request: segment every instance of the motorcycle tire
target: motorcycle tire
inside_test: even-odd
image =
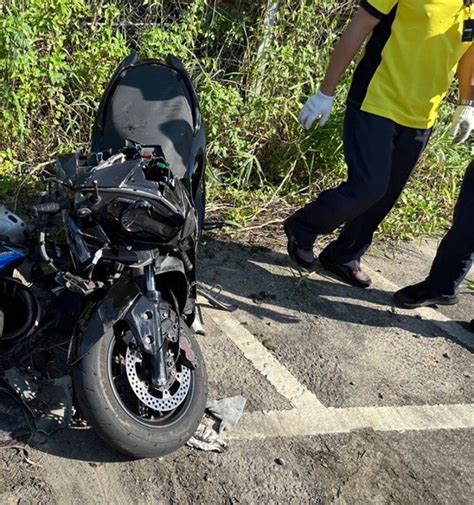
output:
[[[113,385],[113,374],[110,364],[111,349],[115,344],[116,337],[112,329],[98,340],[90,350],[84,350],[79,344],[78,355],[82,357],[73,370],[73,384],[80,412],[99,436],[111,447],[121,453],[136,459],[161,457],[173,452],[185,445],[195,432],[204,416],[208,390],[207,373],[202,353],[195,337],[191,331],[186,331],[186,335],[190,341],[199,365],[192,373],[192,387],[185,400],[186,410],[181,416],[165,425],[151,426],[132,416],[120,401]]]

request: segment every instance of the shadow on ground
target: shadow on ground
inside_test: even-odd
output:
[[[260,247],[210,240],[201,251],[199,279],[209,286],[220,284],[226,294],[219,295],[225,302],[236,305],[241,315],[247,313],[262,319],[290,325],[299,324],[298,312],[334,321],[334,325],[343,322],[381,328],[398,328],[422,338],[448,338],[432,321],[422,320],[419,316],[400,313],[392,308],[392,293],[375,288],[364,290],[345,285],[328,277],[315,276],[307,277],[291,267],[288,257],[284,254]],[[32,446],[39,451],[67,459],[83,461],[93,465],[103,463],[122,463],[130,459],[116,453],[107,447],[91,429],[69,428],[52,437],[37,437]]]
[[[132,459],[120,454],[111,449],[89,428],[68,428],[50,437],[46,437],[40,434],[35,436],[31,446],[37,450],[61,458],[86,462],[92,465],[103,463],[123,463]]]
[[[382,328],[397,328],[424,338],[446,338],[463,345],[447,335],[429,320],[425,320],[415,313],[408,315],[393,306],[393,293],[375,288],[362,289],[340,283],[327,275],[321,270],[316,270],[322,275],[310,276],[294,268],[287,255],[264,248],[214,240],[208,242],[202,253],[200,279],[210,287],[218,283],[229,296],[221,295],[226,302],[237,306],[240,311],[249,312],[259,317],[274,320],[281,323],[298,323],[297,319],[284,314],[280,309],[303,312],[338,322],[344,322]],[[468,324],[465,320],[455,322],[468,330]],[[258,284],[262,289],[254,288]],[[284,274],[281,267],[285,267]]]

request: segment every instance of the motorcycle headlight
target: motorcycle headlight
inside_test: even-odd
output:
[[[166,242],[172,239],[177,233],[181,223],[178,222],[180,217],[173,214],[166,208],[158,209],[153,205],[145,201],[139,201],[130,204],[122,210],[120,217],[120,225],[123,231],[138,240]]]

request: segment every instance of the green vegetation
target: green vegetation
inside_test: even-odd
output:
[[[235,203],[235,208],[228,217],[244,223],[262,208],[274,208],[275,199],[285,197],[284,203],[295,205],[342,179],[345,172],[340,137],[345,95],[350,75],[343,84],[336,113],[329,125],[323,129],[316,128],[308,134],[298,124],[297,115],[306,98],[314,91],[324,72],[329,53],[355,2],[292,0],[282,2],[272,28],[268,22],[270,2],[231,1],[73,0],[6,0],[0,10],[0,200],[15,201],[29,195],[38,173],[58,152],[87,147],[94,113],[104,87],[112,71],[124,56],[135,50],[144,56],[161,58],[172,52],[183,59],[198,88],[209,137],[209,173],[214,197]],[[429,152],[399,206],[382,227],[384,235],[397,238],[437,233],[446,225],[469,154],[467,147],[453,149],[446,133],[455,94],[445,107]],[[277,218],[281,217],[281,204]]]

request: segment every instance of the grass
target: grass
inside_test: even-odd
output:
[[[351,77],[348,73],[340,89],[340,98],[330,123],[324,128],[316,128],[308,133],[298,124],[297,115],[306,98],[314,92],[323,76],[329,55],[355,4],[348,1],[291,0],[280,3],[276,18],[269,15],[267,1],[210,2],[203,0],[186,1],[66,0],[12,0],[0,8],[0,199],[10,205],[29,200],[37,185],[34,179],[42,166],[61,152],[86,148],[97,105],[111,72],[126,54],[137,50],[145,57],[161,58],[172,52],[182,58],[197,86],[208,133],[211,207],[217,207],[222,215],[242,227],[255,227],[282,217],[313,198],[318,193],[341,182],[346,177],[341,138],[345,94]],[[441,119],[429,150],[395,210],[379,230],[382,237],[399,239],[442,233],[450,219],[463,171],[472,153],[465,147],[453,149],[446,131],[456,94],[454,89],[441,113]]]

